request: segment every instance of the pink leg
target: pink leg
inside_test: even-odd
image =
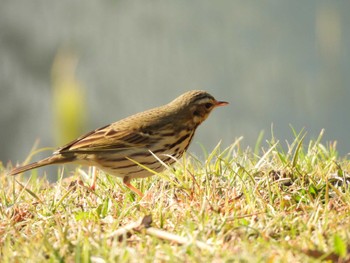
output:
[[[138,189],[136,188],[130,183],[131,179],[131,178],[127,176],[123,178],[123,182],[126,187],[127,187],[132,191],[142,198],[143,197],[143,193]]]
[[[95,167],[93,167],[93,169],[92,174],[93,172],[92,182],[90,188],[90,190],[94,191],[96,187],[96,182],[98,174],[98,169]]]

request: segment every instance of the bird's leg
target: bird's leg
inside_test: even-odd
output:
[[[96,182],[98,174],[98,168],[97,170],[95,166],[92,167],[92,171],[93,177],[92,175],[92,180],[90,188],[90,190],[94,191],[96,187]]]
[[[131,178],[127,176],[126,176],[123,178],[123,182],[125,186],[138,195],[142,198],[143,197],[143,193],[138,189],[132,185],[131,186],[130,180],[131,182]]]

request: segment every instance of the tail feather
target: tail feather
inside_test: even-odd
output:
[[[39,161],[29,164],[22,166],[17,167],[11,170],[8,174],[8,175],[13,176],[22,173],[26,171],[44,166],[54,164],[65,163],[73,161],[72,157],[66,157],[60,154],[58,155],[54,155]]]

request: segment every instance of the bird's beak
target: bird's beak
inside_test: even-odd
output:
[[[216,101],[216,106],[215,104],[216,107],[221,106],[225,106],[229,104],[228,102],[222,101]]]

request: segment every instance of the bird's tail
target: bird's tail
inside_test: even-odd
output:
[[[48,165],[55,164],[65,163],[73,161],[72,158],[73,157],[67,157],[60,154],[56,155],[54,155],[39,161],[29,164],[22,166],[17,167],[11,170],[11,171],[7,174],[11,176],[19,174],[29,170],[37,168]]]

